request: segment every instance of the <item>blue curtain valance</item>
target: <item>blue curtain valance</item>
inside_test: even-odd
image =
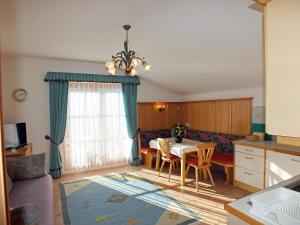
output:
[[[139,85],[140,84],[140,80],[138,76],[129,76],[109,75],[93,74],[75,73],[55,72],[47,72],[46,76],[43,80],[47,82],[52,81],[64,81],[85,82],[91,82],[112,83],[133,84]]]

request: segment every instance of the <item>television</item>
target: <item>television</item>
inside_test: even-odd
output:
[[[19,148],[24,146],[28,143],[27,142],[26,123],[24,122],[20,123],[10,124],[4,124],[4,138],[5,148],[8,149]]]

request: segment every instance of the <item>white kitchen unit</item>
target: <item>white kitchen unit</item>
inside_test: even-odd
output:
[[[234,154],[234,185],[242,189],[252,192],[256,192],[263,189],[300,174],[300,147],[279,144],[273,141],[266,141],[252,142],[244,140],[234,142],[235,147]]]
[[[265,152],[264,148],[259,148],[242,145],[236,144],[235,146],[234,157],[235,161],[234,166],[234,185],[243,189],[245,189],[251,192],[255,192],[264,188],[264,170]]]
[[[288,154],[277,152],[271,151],[267,151],[266,154],[266,180],[265,186],[268,187],[290,178],[299,174],[300,174],[300,156]]]

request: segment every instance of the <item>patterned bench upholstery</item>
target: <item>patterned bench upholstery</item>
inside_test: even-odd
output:
[[[235,135],[219,133],[208,132],[206,131],[188,130],[186,136],[186,138],[197,141],[206,142],[215,142],[217,145],[216,152],[221,153],[233,153],[233,146],[232,142],[238,140],[245,138],[244,136]]]
[[[170,138],[171,136],[171,130],[169,129],[165,129],[163,130],[145,131],[140,131],[141,146],[142,148],[149,147],[149,144],[150,140],[158,138]]]

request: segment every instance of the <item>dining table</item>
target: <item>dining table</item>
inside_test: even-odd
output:
[[[198,148],[197,147],[198,145],[204,143],[202,142],[196,141],[184,138],[183,138],[181,143],[176,143],[175,138],[163,138],[169,140],[170,148],[170,153],[179,157],[180,157],[181,165],[181,185],[184,186],[185,184],[185,175],[186,167],[185,169],[186,161],[186,155],[189,153],[197,152]],[[158,171],[160,166],[160,162],[161,154],[159,143],[157,139],[150,140],[149,147],[159,150],[157,151],[156,164],[156,168],[155,166],[156,171]]]

